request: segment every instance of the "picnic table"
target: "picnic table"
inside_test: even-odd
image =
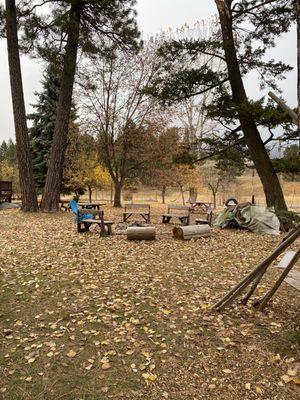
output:
[[[162,214],[162,223],[166,224],[170,222],[172,218],[178,218],[182,225],[189,225],[190,219],[190,207],[186,206],[176,205],[168,205],[168,208],[166,213]]]
[[[100,207],[106,205],[106,203],[92,202],[79,202],[78,205],[80,207],[83,209],[89,209],[96,210],[100,210]]]
[[[212,210],[211,209],[213,208],[213,203],[207,202],[206,203],[202,201],[193,201],[195,202],[190,202],[189,201],[190,205],[191,212],[203,211],[207,212]]]
[[[107,203],[91,202],[79,202],[78,205],[81,209],[83,209],[98,210],[99,212],[101,206],[103,206]],[[65,211],[68,211],[69,209],[69,201],[60,201],[60,208]]]
[[[201,225],[206,224],[211,225],[212,219],[212,209],[213,203],[206,203],[202,201],[195,201],[193,202],[189,202],[190,204],[190,209],[191,213],[203,215],[203,217],[195,220],[195,223]]]
[[[150,223],[150,205],[148,204],[138,204],[129,203],[125,204],[125,210],[123,213],[123,221],[126,222],[132,215],[136,216],[137,215],[141,216],[145,221],[146,223]]]

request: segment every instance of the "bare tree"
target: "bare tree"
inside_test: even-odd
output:
[[[114,54],[101,59],[97,58],[85,63],[83,67],[78,91],[81,107],[81,118],[86,129],[98,137],[101,160],[108,171],[114,183],[114,207],[121,207],[121,191],[127,179],[135,175],[139,169],[153,158],[153,153],[149,148],[151,139],[147,140],[147,126],[150,120],[154,118],[158,120],[162,118],[163,113],[155,100],[144,93],[142,89],[147,85],[159,66],[154,45],[148,45],[137,54],[116,50]]]

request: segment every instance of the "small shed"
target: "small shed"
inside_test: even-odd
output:
[[[11,202],[12,196],[12,181],[1,181],[0,179],[0,201],[3,200],[9,202]]]

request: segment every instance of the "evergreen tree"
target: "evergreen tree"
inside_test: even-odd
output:
[[[33,0],[24,0],[20,2],[19,17],[19,23],[24,28],[23,47],[34,54],[48,59],[53,49],[58,50],[62,57],[62,72],[58,103],[55,121],[55,126],[41,208],[45,212],[58,211],[60,192],[68,133],[68,126],[72,101],[72,96],[77,60],[77,56],[79,49],[84,53],[94,56],[109,51],[112,43],[121,47],[136,49],[138,45],[137,40],[139,36],[135,20],[135,12],[133,8],[136,0],[56,0],[49,9],[48,2],[41,2]]]
[[[4,161],[4,160],[10,163],[11,164],[17,164],[17,155],[16,144],[11,140],[13,139],[9,139],[8,142],[4,141],[0,144],[0,161]]]
[[[4,141],[3,141],[0,146],[0,161],[4,161],[6,159],[6,155],[8,147],[7,143]]]
[[[265,59],[268,49],[275,46],[275,39],[289,30],[295,18],[295,9],[296,1],[288,0],[215,0],[219,16],[219,22],[216,26],[215,33],[210,39],[174,40],[162,47],[160,54],[165,57],[165,70],[147,91],[166,103],[170,103],[211,91],[215,93],[217,100],[221,95],[223,106],[220,110],[220,121],[227,112],[227,118],[234,129],[227,129],[228,125],[223,124],[227,130],[225,136],[227,140],[231,133],[243,132],[242,138],[248,149],[260,177],[264,189],[267,205],[274,206],[279,209],[287,209],[280,184],[258,130],[259,122],[255,111],[257,104],[253,104],[248,98],[243,82],[243,77],[252,70],[257,70],[261,79],[261,86],[276,89],[276,80],[284,78],[284,74],[292,68],[283,63]],[[206,54],[219,60],[223,68],[215,70],[207,63],[200,65],[195,65],[198,54]],[[182,68],[173,69],[177,62],[181,62]],[[234,117],[230,118],[227,111],[234,112]],[[239,126],[235,127],[238,119]]]
[[[43,193],[47,172],[50,153],[54,135],[55,123],[57,104],[59,96],[61,71],[59,67],[60,63],[49,63],[42,78],[42,88],[40,93],[36,93],[37,101],[35,105],[31,105],[36,109],[34,113],[28,115],[28,119],[34,121],[30,130],[30,142],[32,151],[34,176],[36,187],[38,193]],[[76,115],[74,103],[72,105],[69,124],[68,139],[67,148],[74,137],[74,132],[76,132],[76,138],[79,135],[78,128],[75,123]],[[61,189],[63,193],[70,193],[70,185],[66,176],[62,176]],[[71,146],[75,149],[73,153],[74,157],[76,156],[76,149],[77,142]],[[64,168],[68,167],[69,158],[66,158]],[[60,57],[54,57],[58,60]]]
[[[285,150],[283,158],[273,160],[273,164],[276,171],[282,173],[285,180],[290,181],[300,181],[300,167],[299,148],[297,144],[289,146]]]
[[[51,63],[47,67],[42,79],[42,89],[40,93],[36,93],[37,101],[35,105],[31,105],[35,108],[35,112],[29,115],[28,119],[32,120],[32,126],[29,131],[30,135],[30,142],[32,151],[33,165],[33,170],[36,187],[38,193],[42,193],[44,188],[48,165],[48,160],[53,138],[55,122],[55,117],[59,93],[60,81],[59,77],[60,72],[56,65]]]

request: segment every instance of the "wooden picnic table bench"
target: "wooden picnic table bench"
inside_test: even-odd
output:
[[[208,211],[212,209],[213,207],[213,203],[200,201],[193,201],[195,202],[189,201],[190,207],[192,213],[195,212],[200,211],[200,212],[204,210],[204,211]]]
[[[83,209],[97,210],[101,210],[99,209],[107,203],[91,202],[79,202],[78,205],[80,207]],[[70,210],[70,206],[69,205],[70,201],[60,200],[60,209],[64,211],[68,211]]]
[[[92,224],[96,224],[100,227],[101,231],[100,232],[100,236],[107,236],[112,235],[112,225],[115,223],[111,221],[104,220],[104,212],[101,210],[78,209],[77,216],[77,229],[78,233],[87,232]],[[82,219],[82,216],[89,214],[93,215],[93,218],[88,218]]]
[[[208,211],[203,211],[203,218],[196,218],[195,221],[196,225],[200,225],[207,224],[210,226],[212,221],[212,211],[210,210]]]
[[[78,205],[80,207],[83,209],[96,210],[100,210],[101,206],[103,206],[107,203],[87,202],[79,202]]]
[[[171,219],[174,218],[178,218],[182,225],[189,225],[190,219],[190,207],[186,206],[176,205],[169,205],[168,208],[167,213],[163,214],[162,217],[162,223],[170,223]]]
[[[148,204],[137,204],[127,203],[129,204],[125,204],[125,210],[123,213],[123,221],[125,222],[133,215],[138,215],[142,217],[145,221],[146,223],[150,223],[150,205]]]
[[[11,203],[12,197],[12,181],[1,181],[0,179],[0,201],[1,199],[10,203]]]

